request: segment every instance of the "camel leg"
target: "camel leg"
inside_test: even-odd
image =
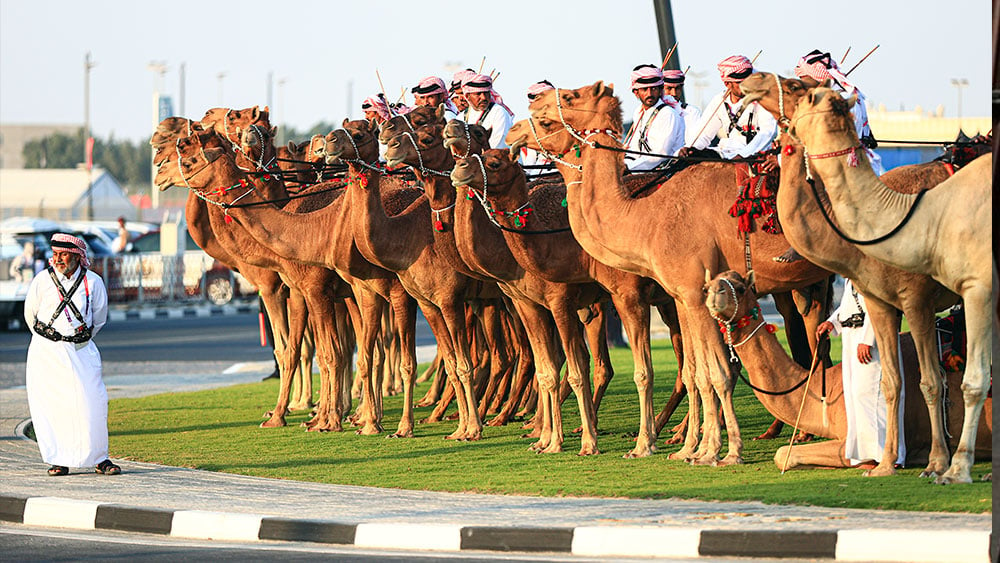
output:
[[[895,307],[876,299],[872,299],[865,295],[865,304],[875,331],[876,343],[881,369],[880,389],[886,404],[885,438],[882,457],[876,467],[865,472],[865,476],[887,476],[896,474],[894,466],[897,460],[900,435],[899,414],[902,404],[900,399],[901,383],[898,347],[898,339],[899,323]]]
[[[355,369],[354,373],[354,377],[351,384],[351,397],[361,399],[364,377],[360,368],[361,352],[364,348],[364,322],[357,298],[353,298],[345,300],[351,320],[352,325],[355,327],[354,335],[355,341],[355,348],[358,352],[357,359],[358,364]]]
[[[440,357],[436,354],[433,360],[417,379],[416,382],[418,384],[423,383],[429,380],[436,375],[436,371],[440,361]]]
[[[509,320],[509,330],[517,350],[511,386],[507,399],[497,415],[487,424],[491,426],[498,426],[507,424],[513,416],[522,400],[530,393],[530,387],[534,377],[534,360],[532,346],[521,318],[513,304],[505,300],[508,304]]]
[[[791,446],[786,445],[779,448],[776,452],[773,459],[776,466],[783,471],[794,469],[802,469],[823,467],[824,468],[851,468],[850,462],[844,456],[844,440],[829,440],[827,441],[805,444],[798,444]]]
[[[921,300],[904,309],[910,328],[918,358],[920,374],[920,389],[929,413],[931,441],[927,464],[920,477],[937,477],[945,472],[949,465],[949,455],[941,404],[943,392],[943,378],[939,362],[935,322],[936,318],[932,303],[925,300]]]
[[[398,358],[399,360],[397,372],[402,380],[403,402],[403,411],[396,432],[389,437],[413,437],[414,418],[413,409],[413,395],[416,371],[415,331],[416,319],[416,304],[405,292],[399,291],[400,295],[393,294],[391,304],[393,311],[391,318],[395,326],[394,331],[399,350]]]
[[[725,419],[728,442],[728,448],[727,455],[718,463],[723,466],[743,463],[742,453],[743,443],[733,401],[733,391],[737,376],[734,372],[736,367],[730,366],[731,370],[724,372],[725,378],[713,380],[713,387],[721,402]]]
[[[383,299],[370,290],[360,287],[355,289],[355,298],[362,316],[361,331],[362,335],[361,339],[362,343],[358,352],[358,370],[363,380],[361,405],[359,405],[358,434],[371,435],[382,432],[381,421],[378,415],[378,405],[375,390],[374,374],[378,372],[378,367],[373,364],[380,321],[385,303]]]
[[[448,439],[461,439],[464,435],[464,429],[462,425],[467,419],[467,413],[463,412],[468,405],[463,395],[463,388],[457,372],[454,346],[454,342],[448,331],[448,326],[440,309],[427,301],[418,303],[438,343],[439,352],[442,352],[445,358],[445,369],[451,391],[457,399],[457,404],[459,411],[460,424],[457,430],[445,437]],[[438,407],[450,393],[447,388]],[[441,419],[433,420],[429,418],[427,422],[436,422]]]
[[[486,387],[480,400],[479,415],[481,419],[485,417],[495,394],[502,393],[501,385],[504,372],[508,371],[510,360],[506,357],[501,335],[502,331],[498,302],[485,303],[479,312],[482,323],[482,334],[486,351],[489,356],[489,366],[490,372]]]
[[[336,410],[335,405],[338,399],[337,394],[337,387],[334,381],[343,360],[335,332],[335,325],[336,309],[334,299],[321,291],[317,294],[311,291],[306,294],[309,310],[313,313],[311,317],[320,372],[321,392],[324,396],[325,418],[323,423],[310,428],[315,431],[342,431],[342,421],[333,419],[332,413]]]
[[[345,416],[350,410],[351,406],[352,360],[356,337],[351,320],[352,316],[351,309],[352,298],[344,300],[337,300],[334,304],[334,315],[336,339],[334,343],[335,365],[336,371],[332,374],[330,390],[332,397],[329,418],[332,427],[342,427]]]
[[[654,421],[654,435],[658,436],[684,398],[687,392],[681,374],[684,363],[684,356],[681,330],[676,302],[670,297],[666,302],[657,304],[656,307],[661,319],[668,328],[672,346],[678,367],[674,388],[667,402]],[[682,442],[686,428],[686,422],[687,414],[674,431],[675,435],[665,441],[666,444],[676,444]]]
[[[313,409],[313,380],[312,376],[313,368],[313,360],[316,353],[315,339],[312,331],[308,326],[302,336],[302,343],[299,361],[299,369],[293,383],[293,390],[289,410],[298,411]]]
[[[703,362],[701,346],[695,346],[696,341],[693,337],[691,324],[688,320],[690,316],[686,308],[678,307],[678,316],[682,331],[684,355],[684,364],[680,371],[684,386],[687,390],[689,408],[687,417],[688,421],[684,443],[680,450],[668,455],[668,459],[679,460],[685,460],[691,457],[698,445],[699,439],[701,394],[696,383],[696,374],[699,363]]]
[[[712,330],[717,326],[714,320],[704,310],[696,310],[691,313],[695,336],[701,342],[703,361],[695,375],[695,382],[702,397],[704,434],[698,450],[693,455],[693,463],[699,465],[718,465],[721,448],[721,419],[719,411],[719,402],[722,398],[716,391],[716,387],[721,388],[730,368],[729,361],[729,354],[722,342],[718,330]],[[736,428],[737,436],[740,429]],[[735,429],[729,429],[730,433]]]
[[[635,294],[620,296],[611,295],[616,309],[618,311],[632,351],[633,361],[633,377],[639,400],[639,430],[634,448],[623,456],[626,458],[646,457],[655,452],[656,433],[653,414],[653,386],[654,380],[650,344],[650,308],[639,301],[639,296]]]
[[[438,401],[445,386],[444,383],[446,379],[443,356],[437,351],[433,360],[422,376],[418,379],[418,383],[426,374],[429,378],[433,373],[431,384],[423,397],[417,402],[416,406],[420,407],[424,407],[432,405]]]
[[[442,304],[441,313],[448,328],[447,337],[452,338],[455,355],[455,365],[462,390],[456,389],[456,399],[465,402],[464,409],[459,410],[460,417],[459,426],[454,435],[458,438],[466,440],[479,440],[482,436],[483,425],[478,413],[477,397],[473,388],[473,376],[472,372],[473,364],[471,360],[469,331],[466,325],[465,310],[465,305],[459,298],[452,302],[446,302]],[[464,413],[465,421],[460,419]]]
[[[532,432],[527,436],[539,438],[529,449],[537,452],[546,451],[560,451],[563,439],[562,428],[553,424],[553,412],[558,406],[557,390],[559,369],[556,360],[555,344],[552,337],[552,318],[550,313],[539,305],[520,300],[514,300],[514,306],[523,322],[527,338],[529,342],[535,362],[535,380],[537,385],[536,412]]]
[[[279,389],[276,404],[268,419],[260,424],[262,428],[282,427],[286,425],[285,416],[289,409],[290,393],[299,357],[302,334],[308,318],[308,312],[304,301],[299,291],[291,291],[286,303],[274,303],[275,309],[267,310],[287,309],[287,315],[282,315],[288,323],[285,327],[283,337],[284,343],[282,347]],[[267,297],[264,297],[266,309],[272,306]],[[277,342],[279,331],[271,330],[276,336]]]
[[[431,414],[420,423],[432,423],[439,422],[445,419],[445,413],[450,405],[455,399],[455,389],[452,383],[452,379],[449,374],[446,359],[445,364],[440,370],[443,381],[441,382],[442,390],[436,405]]]
[[[975,446],[979,420],[990,382],[991,354],[1000,347],[998,343],[998,321],[992,306],[997,297],[995,289],[999,286],[995,262],[993,268],[993,286],[975,285],[961,292],[966,313],[967,339],[967,356],[966,369],[961,386],[965,405],[964,420],[960,439],[949,469],[934,481],[939,484],[972,483],[971,468],[974,460]]]
[[[591,455],[598,454],[596,424],[596,415],[590,387],[589,367],[590,363],[585,341],[583,327],[574,311],[567,301],[554,307],[553,315],[566,356],[568,367],[568,378],[570,385],[576,396],[581,418],[581,447],[579,455]],[[553,405],[553,426],[561,429],[561,407],[558,403]],[[544,453],[550,453],[548,449]]]
[[[608,317],[604,307],[597,305],[596,310],[597,314],[584,326],[587,342],[593,358],[593,402],[595,414],[595,429],[599,427],[597,419],[601,402],[614,374],[609,352],[607,336]]]

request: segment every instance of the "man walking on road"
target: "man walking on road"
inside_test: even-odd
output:
[[[107,292],[100,276],[89,270],[85,244],[80,238],[58,232],[51,239],[53,255],[47,270],[36,276],[29,287],[25,302],[24,318],[32,333],[27,356],[26,386],[30,412],[42,459],[52,465],[47,472],[52,476],[67,475],[70,467],[95,466],[98,473],[109,475],[120,474],[120,468],[108,459],[107,394],[102,378],[102,364],[99,350],[91,339],[106,324],[108,313]]]

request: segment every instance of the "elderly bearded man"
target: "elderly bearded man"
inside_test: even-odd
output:
[[[80,238],[58,232],[51,239],[53,254],[47,271],[36,276],[29,287],[25,302],[24,318],[33,335],[28,349],[26,383],[29,406],[42,460],[52,465],[48,471],[51,476],[68,475],[69,468],[95,465],[98,473],[112,475],[120,473],[120,468],[108,459],[107,394],[102,378],[102,365],[99,350],[91,339],[106,324],[108,311],[107,292],[100,276],[89,270],[85,244]]]

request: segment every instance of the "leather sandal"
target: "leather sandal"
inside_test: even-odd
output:
[[[69,471],[68,467],[62,466],[54,465],[48,469],[47,472],[49,476],[63,476],[68,475]]]
[[[107,475],[117,475],[121,473],[121,468],[112,462],[108,458],[100,463],[96,467],[96,473]]]

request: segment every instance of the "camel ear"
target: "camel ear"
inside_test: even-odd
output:
[[[438,105],[435,111],[435,113],[438,119],[443,121],[444,119],[444,115],[446,107],[444,103]]]
[[[272,139],[275,139],[277,136],[277,126],[272,126],[269,133]]]
[[[251,114],[253,118],[254,122],[255,121],[260,118],[260,113],[259,106],[255,105],[252,109],[252,113]]]
[[[212,163],[223,155],[225,151],[221,148],[211,148],[203,150],[207,163]]]
[[[510,159],[512,162],[517,160],[519,156],[520,149],[525,146],[525,142],[523,140],[519,139],[512,144],[509,148]]]
[[[592,85],[592,92],[595,97],[601,96],[605,89],[603,81],[599,80]]]
[[[349,122],[349,118],[345,118],[342,123],[342,128],[346,128]]]
[[[265,112],[269,113],[269,106],[265,105],[262,111]]]
[[[753,270],[750,270],[746,276],[745,280],[748,288],[754,287],[755,283],[755,274]]]
[[[858,100],[858,97],[856,92],[853,94],[846,100],[848,109],[850,109],[854,107]]]
[[[295,151],[296,149],[296,144],[292,140],[288,141],[287,147],[289,151]]]
[[[705,282],[706,284],[711,282],[712,280],[712,276],[710,270],[706,268],[705,271]]]

